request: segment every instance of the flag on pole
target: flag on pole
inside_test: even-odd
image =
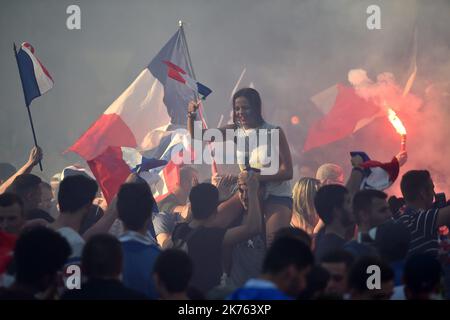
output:
[[[168,67],[168,76],[173,79],[187,85],[187,86],[201,95],[204,100],[212,91],[212,90],[207,87],[189,76],[186,71],[181,68],[173,63],[169,61],[163,61]]]
[[[51,89],[54,83],[52,77],[48,71],[36,56],[34,48],[28,43],[23,42],[18,52],[14,44],[19,72],[22,83],[26,105],[28,108],[33,99],[42,95]]]
[[[171,141],[171,134],[175,129],[185,127],[188,102],[194,99],[194,92],[184,84],[169,78],[167,66],[163,61],[170,61],[184,70],[189,70],[186,54],[186,45],[183,39],[182,27],[176,32],[147,66],[131,84],[68,150],[78,154],[86,160],[100,185],[107,201],[110,202],[131,170],[124,160],[121,147],[135,148],[140,153],[145,152],[149,158],[159,159]]]

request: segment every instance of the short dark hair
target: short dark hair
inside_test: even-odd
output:
[[[300,240],[304,242],[307,246],[311,248],[312,242],[312,240],[310,236],[307,232],[302,229],[294,227],[286,227],[279,229],[275,234],[274,240],[280,237],[292,237]]]
[[[380,272],[381,282],[390,281],[394,279],[394,273],[392,269],[385,261],[380,258],[376,256],[362,256],[355,261],[349,273],[348,280],[348,284],[349,288],[361,293],[369,290],[367,286],[367,278],[368,280],[367,268],[372,265],[376,265],[380,268]]]
[[[39,284],[43,277],[50,275],[51,276],[55,275],[64,265],[71,253],[71,249],[66,239],[58,233],[48,228],[39,226],[23,232],[16,242],[16,246],[14,252],[14,260],[16,264],[16,279],[18,283],[36,286]]]
[[[91,237],[85,245],[83,249],[82,258],[82,266],[84,274],[89,278],[116,277],[122,272],[122,260],[123,256],[121,242],[116,238],[109,234],[99,234]]]
[[[442,270],[441,265],[437,259],[429,254],[415,254],[406,260],[403,277],[404,275],[405,286],[415,294],[426,293],[430,293],[440,282]]]
[[[295,265],[298,270],[301,270],[314,264],[314,258],[310,248],[301,240],[290,237],[280,237],[274,240],[265,257],[262,269],[263,273],[273,274],[277,274],[290,265]]]
[[[169,293],[178,293],[186,291],[187,289],[193,273],[193,264],[188,254],[183,251],[176,249],[167,249],[169,250],[162,251],[157,258],[154,266],[153,271],[159,278]]]
[[[431,176],[428,170],[412,170],[405,173],[402,177],[400,186],[401,190],[403,196],[406,201],[413,201],[418,199],[420,192],[424,189],[431,179]]]
[[[409,249],[411,239],[411,235],[408,229],[403,223],[397,222],[391,220],[384,223],[377,227],[376,235],[374,244],[378,252],[382,258],[389,262],[392,262],[402,260],[406,257]]]
[[[118,194],[117,207],[119,217],[125,227],[131,230],[136,231],[144,227],[145,222],[152,217],[153,208],[156,204],[150,188],[147,183],[135,182],[137,183],[126,183],[121,186]]]
[[[320,262],[323,263],[344,263],[348,271],[349,271],[353,264],[354,260],[355,260],[353,255],[349,252],[345,250],[341,249],[342,250],[333,250],[326,253],[322,258]]]
[[[69,176],[63,179],[59,185],[58,200],[60,211],[64,213],[69,212],[73,212],[78,210],[84,206],[92,203],[96,195],[98,187],[96,182],[92,179],[82,175],[75,175],[73,176]]]
[[[22,174],[16,177],[13,182],[8,188],[8,192],[11,192],[16,194],[22,198],[23,199],[28,193],[33,192],[37,189],[42,181],[39,177],[33,174],[27,173],[29,174]]]
[[[17,170],[12,164],[3,162],[1,163],[0,164],[0,181],[4,181],[6,180],[16,173]]]
[[[189,195],[189,198],[191,205],[192,214],[195,219],[203,220],[208,218],[216,210],[219,203],[219,193],[217,188],[213,185],[209,183],[200,183],[192,188]]]
[[[360,211],[367,210],[369,209],[374,199],[378,199],[385,200],[387,199],[387,194],[382,191],[373,189],[367,189],[365,190],[361,190],[356,193],[353,198],[353,211],[355,215],[356,220],[357,224],[361,222],[361,218],[359,214]]]
[[[333,213],[333,209],[342,207],[344,202],[345,195],[349,194],[345,186],[335,184],[331,184],[320,187],[317,192],[314,199],[315,208],[319,216],[326,226],[332,222],[334,218]]]
[[[3,207],[9,207],[15,205],[13,204],[18,204],[21,210],[22,217],[24,217],[24,205],[22,199],[17,195],[13,193],[5,192],[7,193],[0,194],[0,206]]]
[[[262,123],[264,121],[262,115],[262,105],[261,98],[257,90],[256,90],[252,88],[243,88],[239,90],[233,95],[232,101],[233,105],[233,122],[236,126],[237,125],[237,121],[234,109],[235,101],[236,99],[240,97],[244,97],[248,100],[249,104],[254,111],[257,118],[258,119],[256,119],[258,123]]]

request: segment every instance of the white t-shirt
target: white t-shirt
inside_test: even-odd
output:
[[[72,250],[72,253],[68,260],[80,260],[82,255],[83,248],[85,243],[85,241],[80,235],[80,234],[73,229],[69,227],[64,227],[57,230],[56,231],[65,238],[68,242]]]

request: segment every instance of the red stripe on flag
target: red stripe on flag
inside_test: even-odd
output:
[[[102,154],[109,147],[134,147],[137,145],[136,140],[131,130],[121,118],[121,117],[116,114],[103,114],[68,150],[75,152],[85,159],[86,161],[91,160]]]
[[[347,136],[351,135],[357,123],[362,119],[371,117],[379,111],[379,107],[371,101],[367,101],[356,94],[355,89],[338,84],[337,87],[338,91],[335,102],[329,113],[314,124],[310,129],[302,151],[307,151],[314,148],[339,140]]]
[[[170,160],[169,163],[164,167],[162,172],[163,176],[163,183],[165,184],[168,191],[167,193],[159,195],[155,199],[156,202],[162,201],[165,197],[171,193],[173,193],[180,182],[180,175],[179,171],[180,167]]]
[[[122,152],[120,147],[109,147],[99,156],[94,159],[87,162],[99,185],[108,204],[109,204],[118,192],[120,187],[125,181],[131,172],[128,166],[122,158]]]

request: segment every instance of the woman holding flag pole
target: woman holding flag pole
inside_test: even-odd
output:
[[[239,164],[241,172],[251,170],[256,171],[262,190],[261,190],[266,229],[266,244],[269,246],[276,231],[284,227],[288,227],[292,217],[292,197],[290,181],[293,175],[291,155],[286,137],[281,128],[268,123],[263,119],[261,109],[261,99],[259,93],[253,88],[242,88],[235,93],[232,100],[233,108],[233,123],[219,129],[225,138],[225,130],[233,130],[237,139],[244,139],[249,140],[249,136],[253,134],[260,135],[260,130],[268,134],[267,139],[257,140],[257,144],[246,143],[244,154],[245,162]],[[239,200],[239,196],[237,194],[219,207],[219,211],[224,219],[233,219],[244,210]],[[278,156],[278,171],[274,174],[261,174],[270,160],[267,153],[269,145],[276,143],[276,153],[274,157]],[[188,106],[188,117],[187,126],[192,138],[194,136],[194,123],[200,103],[191,101]],[[278,141],[272,141],[271,136],[279,137]],[[237,153],[238,157],[240,152],[238,147]],[[278,135],[273,135],[275,130]]]

